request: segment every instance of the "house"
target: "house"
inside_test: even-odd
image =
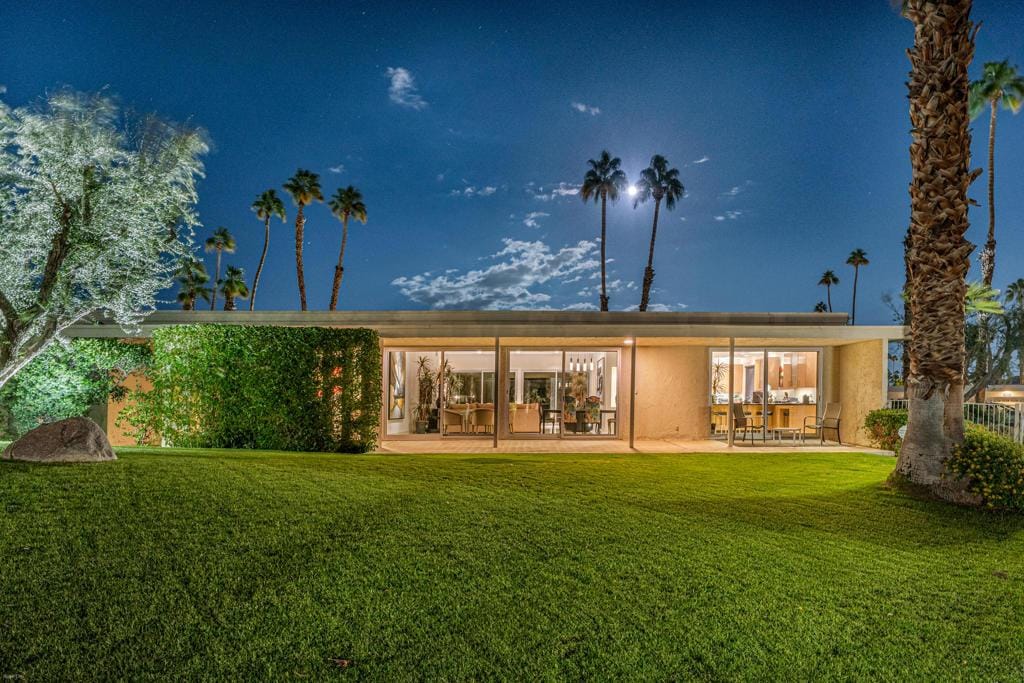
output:
[[[145,320],[137,336],[146,337],[159,326],[196,323],[362,327],[376,330],[382,339],[381,440],[488,439],[495,443],[511,439],[654,439],[692,440],[713,439],[740,442],[729,416],[741,411],[755,423],[757,439],[786,439],[821,415],[826,402],[842,405],[841,438],[844,443],[867,445],[862,425],[866,413],[886,404],[888,342],[903,339],[904,328],[897,326],[850,326],[844,313],[674,313],[519,311],[418,311],[268,312],[156,311]],[[72,337],[124,337],[120,328],[109,324],[83,324],[70,329]],[[106,426],[115,445],[128,442],[113,424],[121,406],[114,404],[107,409]]]

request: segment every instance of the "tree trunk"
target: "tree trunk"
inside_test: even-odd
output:
[[[220,278],[221,258],[222,252],[221,248],[217,248],[216,263],[216,275],[213,289],[212,287],[211,305],[210,309],[211,311],[215,310],[218,290],[217,288]]]
[[[298,204],[295,228],[295,249],[297,280],[300,298],[300,311],[307,311],[306,294],[304,276],[303,263],[303,235],[305,219],[302,204]]]
[[[994,151],[997,109],[997,99],[992,99],[991,104],[991,109],[988,148],[988,207],[989,223],[986,243],[980,257],[983,283],[988,287],[992,287],[996,246],[995,233],[994,175]]]
[[[236,311],[236,306],[234,297],[226,294],[225,295],[224,311]]]
[[[259,263],[254,277],[252,290],[249,305],[249,310],[253,311],[254,309],[257,291],[261,273],[264,266],[266,256],[268,251],[270,231],[269,229],[270,215],[265,219],[265,239]]]
[[[855,266],[855,277],[853,287],[851,313],[851,324],[855,326],[856,314],[856,304],[859,270],[859,266]]]
[[[648,260],[643,279],[642,294],[639,310],[646,312],[649,304],[650,294],[654,277],[653,260],[658,222],[659,218],[661,198],[656,196],[653,222],[652,227],[652,233],[650,242]]]
[[[833,312],[831,301],[831,290],[830,292],[831,285],[826,283],[827,293],[827,300],[828,310],[830,313]]]
[[[606,284],[606,212],[607,192],[602,189],[601,196],[601,247],[600,251],[601,265],[601,283],[600,310],[606,313],[609,309],[609,299],[607,295]]]
[[[335,311],[337,306],[339,291],[343,276],[344,267],[343,262],[347,241],[347,230],[348,216],[344,215],[342,220],[343,224],[343,231],[338,262],[335,269],[332,290],[332,295],[329,310]]]
[[[969,226],[967,189],[979,172],[970,170],[970,132],[967,106],[969,81],[967,70],[973,56],[976,29],[970,20],[971,0],[908,0],[904,11],[915,27],[915,45],[908,53],[912,66],[908,82],[912,139],[910,150],[912,177],[910,186],[911,216],[906,255],[910,277],[910,327],[909,342],[910,372],[906,384],[909,407],[908,426],[894,476],[926,488],[934,495],[956,502],[977,502],[966,491],[966,481],[951,478],[945,467],[954,447],[963,441],[963,391],[965,356],[965,309],[966,279],[973,247],[965,238]]]

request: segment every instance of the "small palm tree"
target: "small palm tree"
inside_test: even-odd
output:
[[[601,153],[597,160],[592,159],[587,162],[590,168],[585,174],[579,194],[584,202],[591,200],[601,202],[601,280],[600,311],[609,311],[609,301],[606,288],[606,207],[609,199],[614,203],[619,198],[619,193],[625,189],[628,183],[626,175],[620,168],[621,161],[618,157],[614,157],[606,150]]]
[[[235,301],[236,298],[245,298],[249,296],[249,289],[245,281],[243,269],[228,265],[227,267],[224,278],[218,281],[221,293],[224,295],[224,311],[233,311],[237,309]]]
[[[336,310],[340,286],[342,281],[344,268],[343,263],[347,243],[348,221],[352,218],[366,224],[367,218],[367,211],[360,191],[351,185],[346,188],[337,190],[328,203],[332,214],[342,222],[343,226],[342,236],[338,262],[335,268],[329,311]]]
[[[818,313],[829,312],[829,309],[824,301],[820,301],[815,304],[814,312]]]
[[[319,175],[303,169],[298,169],[293,177],[284,184],[283,188],[291,196],[297,207],[295,230],[295,247],[297,279],[300,298],[300,307],[302,311],[306,311],[307,307],[303,263],[303,238],[305,221],[304,207],[314,201],[324,201],[319,181]]]
[[[264,243],[258,266],[254,277],[249,305],[249,311],[254,310],[257,290],[262,270],[264,266],[269,245],[270,229],[270,221],[273,216],[278,216],[282,221],[286,220],[284,204],[273,189],[267,189],[253,203],[251,208],[255,212],[258,219],[264,222],[265,236]]]
[[[650,166],[641,171],[640,178],[636,185],[637,194],[634,203],[634,208],[652,198],[655,203],[651,237],[647,264],[644,275],[641,299],[639,311],[647,311],[651,289],[654,277],[653,262],[656,236],[661,202],[664,201],[667,209],[672,210],[679,199],[683,196],[685,189],[678,177],[679,173],[678,169],[670,168],[667,159],[661,155],[654,155],[651,160]]]
[[[208,238],[205,243],[205,248],[207,252],[216,252],[216,261],[215,282],[219,282],[220,278],[220,273],[221,259],[223,252],[233,253],[236,248],[236,243],[235,239],[225,227],[221,226],[216,229],[211,237]],[[217,291],[214,287],[211,303],[211,310],[215,309]]]
[[[991,287],[993,278],[996,246],[995,235],[994,170],[994,151],[997,110],[1000,105],[1016,114],[1020,109],[1024,100],[1024,79],[1008,61],[985,63],[982,78],[971,83],[969,91],[969,108],[971,119],[975,118],[988,106],[990,110],[988,145],[988,197],[989,225],[986,243],[981,254],[982,280],[985,285]]]
[[[1024,278],[1019,278],[1014,282],[1007,286],[1005,295],[1008,303],[1012,304],[1011,310],[1019,320],[1024,317]],[[1018,355],[1018,382],[1024,385],[1024,334],[1019,334],[1020,346],[1017,351]]]
[[[202,261],[191,255],[181,260],[175,273],[175,277],[179,285],[179,291],[177,295],[177,301],[182,304],[182,310],[191,311],[195,310],[195,306],[199,298],[210,302],[211,296],[211,289],[205,285],[210,280]]]
[[[857,288],[859,272],[859,267],[869,265],[865,250],[859,249],[855,249],[851,253],[845,263],[854,267],[855,273],[855,277],[853,287],[851,315],[851,324],[855,324],[856,314],[856,304]]]
[[[832,270],[828,270],[823,273],[817,285],[824,286],[827,288],[827,311],[832,313],[831,294],[831,286],[838,285],[840,280]]]

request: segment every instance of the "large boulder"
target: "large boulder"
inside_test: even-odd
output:
[[[8,446],[3,452],[0,458],[5,459],[38,462],[94,462],[116,460],[116,456],[102,428],[93,420],[82,417],[75,417],[43,425],[30,431]]]

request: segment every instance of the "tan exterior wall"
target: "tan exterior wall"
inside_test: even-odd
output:
[[[124,429],[118,427],[116,423],[121,412],[130,400],[130,394],[124,401],[109,400],[106,412],[106,422],[104,427],[110,442],[113,446],[131,446],[136,445],[135,438]],[[132,373],[125,379],[124,386],[130,391],[148,391],[153,388],[150,379],[139,373]],[[160,444],[158,439],[154,445]]]
[[[870,445],[863,423],[868,412],[884,406],[887,387],[886,340],[872,340],[842,346],[837,349],[838,399],[842,405],[841,424],[842,442],[865,446]]]
[[[647,347],[642,346],[637,349],[636,387],[636,438],[706,439],[710,430],[709,383],[710,379],[709,354],[707,348],[699,346]]]

